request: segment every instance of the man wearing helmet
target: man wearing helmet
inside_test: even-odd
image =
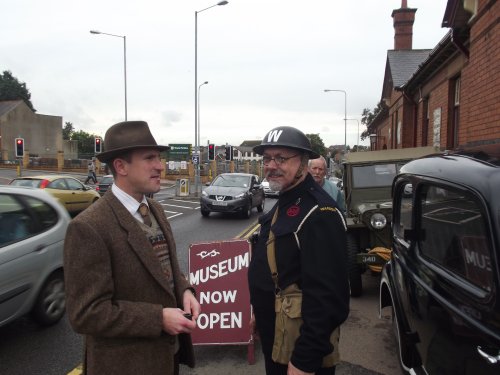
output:
[[[324,374],[335,374],[335,365],[339,362],[338,341],[339,326],[347,317],[349,309],[349,291],[347,271],[345,221],[335,202],[314,180],[308,172],[308,160],[318,158],[318,154],[311,149],[310,141],[300,130],[282,125],[269,131],[260,145],[254,147],[254,151],[263,156],[264,172],[271,189],[281,191],[277,203],[268,213],[260,217],[261,231],[253,252],[248,275],[251,300],[255,317],[255,327],[261,339],[267,375]],[[279,299],[279,295],[296,284],[301,294],[300,312],[303,321],[289,360],[278,359],[274,354],[273,345],[281,346],[275,338],[275,301]],[[274,277],[270,276],[273,268]]]

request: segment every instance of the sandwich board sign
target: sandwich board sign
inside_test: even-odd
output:
[[[191,244],[189,250],[189,280],[195,289],[201,306],[201,313],[197,320],[197,327],[191,334],[194,345],[245,344],[249,345],[249,363],[253,362],[253,338],[250,331],[251,307],[247,279],[247,274],[250,261],[250,242],[244,238],[224,241],[199,243]]]

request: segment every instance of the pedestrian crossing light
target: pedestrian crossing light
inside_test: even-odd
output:
[[[22,138],[16,138],[15,141],[15,153],[16,157],[23,157],[24,155],[24,139]]]
[[[213,144],[209,144],[208,147],[208,157],[209,161],[211,161],[215,160],[215,145]]]
[[[95,137],[95,153],[98,154],[96,153],[101,153],[102,151],[101,147],[102,143],[102,139],[97,137]]]
[[[226,161],[230,161],[233,160],[233,147],[229,145],[225,147],[225,157]]]

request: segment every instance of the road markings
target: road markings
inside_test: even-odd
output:
[[[260,224],[257,222],[259,221],[256,221],[252,223],[239,234],[234,238],[237,239],[247,239],[255,232],[260,229]]]

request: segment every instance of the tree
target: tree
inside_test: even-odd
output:
[[[78,141],[78,158],[83,159],[89,159],[94,156],[94,138],[97,136],[80,130],[72,133],[71,140],[75,140]]]
[[[380,101],[377,105],[372,111],[367,108],[363,109],[361,121],[361,123],[365,125],[367,128],[360,136],[361,140],[363,140],[369,137],[368,126],[382,110],[386,108],[386,107],[383,101]]]
[[[36,112],[30,100],[31,99],[31,95],[24,82],[20,82],[16,77],[14,77],[10,71],[4,71],[3,74],[0,74],[0,101],[15,100],[23,100],[30,109],[34,112]]]
[[[323,141],[319,135],[320,134],[306,134],[311,143],[312,150],[319,154],[324,156],[325,158],[326,156],[326,148]]]
[[[62,130],[63,140],[71,140],[74,132],[74,128],[72,123],[70,122],[65,122],[65,125],[64,125]]]

